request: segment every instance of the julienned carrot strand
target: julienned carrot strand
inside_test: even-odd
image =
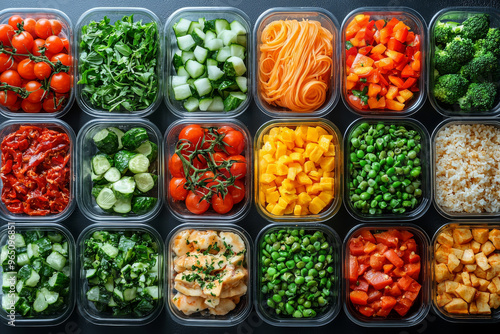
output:
[[[262,98],[270,104],[283,107],[295,112],[310,112],[319,109],[326,99],[333,70],[333,35],[317,21],[278,20],[272,22],[266,26],[261,35],[260,56],[258,69]]]

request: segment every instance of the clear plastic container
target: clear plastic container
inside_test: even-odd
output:
[[[395,18],[403,22],[410,27],[413,32],[420,35],[420,51],[422,55],[421,67],[420,71],[421,75],[418,81],[419,92],[414,92],[414,97],[407,103],[402,111],[394,111],[383,109],[373,109],[361,110],[352,105],[348,98],[346,83],[345,67],[346,59],[346,48],[342,47],[342,53],[341,66],[343,70],[341,74],[342,98],[346,107],[357,116],[384,116],[405,117],[413,114],[421,108],[426,100],[426,96],[425,75],[427,66],[426,59],[427,28],[424,18],[416,11],[411,8],[397,6],[399,7],[364,7],[354,10],[346,16],[342,24],[341,35],[341,45],[344,46],[346,42],[345,34],[348,24],[353,20],[355,16],[361,14],[370,15],[372,20],[377,20],[381,19],[388,20]]]
[[[430,266],[431,268],[431,301],[434,312],[443,319],[450,322],[455,323],[498,323],[500,320],[500,308],[494,309],[492,307],[490,315],[473,314],[452,314],[447,312],[443,307],[439,307],[437,301],[437,283],[435,279],[435,256],[434,251],[437,245],[437,238],[442,232],[456,228],[477,228],[500,229],[500,223],[496,222],[483,223],[479,222],[469,222],[462,222],[464,223],[453,222],[449,222],[440,227],[436,232],[431,242]]]
[[[71,87],[68,100],[63,108],[59,111],[52,113],[43,112],[35,113],[27,113],[22,110],[15,112],[12,111],[8,108],[0,105],[0,114],[7,118],[19,118],[29,120],[41,118],[46,118],[61,117],[64,115],[71,109],[75,99],[75,91],[76,81],[74,80],[76,71],[76,60],[75,53],[76,49],[74,41],[72,23],[69,17],[63,12],[57,9],[43,8],[8,8],[0,11],[0,24],[7,24],[9,18],[13,15],[20,15],[23,19],[28,18],[32,18],[36,20],[44,18],[45,19],[55,19],[60,21],[62,25],[61,36],[63,35],[69,40],[70,46],[68,53],[72,58],[72,63],[69,74],[70,74],[72,78]]]
[[[253,278],[255,283],[254,294],[254,302],[257,313],[265,322],[274,326],[285,327],[317,327],[326,325],[335,319],[339,313],[341,308],[341,285],[342,273],[341,264],[342,242],[336,231],[324,224],[310,223],[302,225],[291,223],[278,223],[271,224],[263,228],[259,233],[256,240],[255,249],[255,253],[256,269]],[[332,274],[337,278],[330,288],[330,292],[332,296],[332,302],[326,310],[313,318],[294,318],[289,316],[285,317],[277,315],[273,312],[271,313],[267,303],[267,299],[261,291],[262,287],[261,281],[262,257],[260,253],[260,246],[267,234],[286,229],[292,229],[305,230],[307,234],[310,230],[313,234],[316,230],[325,234],[329,244],[333,247],[334,265],[334,271]]]
[[[294,119],[288,119],[272,120],[265,123],[258,129],[254,139],[254,168],[255,172],[254,179],[254,197],[255,205],[259,214],[267,220],[273,223],[280,222],[324,222],[332,218],[339,210],[342,202],[343,180],[343,157],[344,153],[343,148],[342,136],[338,128],[330,120],[315,118],[308,118],[304,119],[296,118]],[[272,214],[262,205],[259,199],[260,193],[259,179],[261,170],[260,165],[259,151],[264,144],[264,136],[268,134],[271,129],[277,127],[288,127],[294,129],[298,126],[319,126],[325,129],[333,138],[332,142],[335,147],[335,157],[336,157],[334,170],[334,198],[327,208],[315,215],[311,214],[303,216],[287,215],[280,216]]]
[[[208,118],[214,117],[217,118],[223,117],[228,118],[236,117],[240,115],[247,109],[250,104],[252,92],[250,88],[253,84],[253,70],[252,72],[253,46],[251,40],[251,23],[249,17],[240,9],[233,7],[184,7],[171,14],[166,23],[164,29],[164,37],[166,49],[166,55],[163,74],[164,88],[164,101],[170,111],[175,115],[182,118],[185,117]],[[196,21],[200,18],[204,18],[207,20],[220,19],[225,19],[229,22],[236,20],[244,26],[247,32],[247,55],[245,61],[247,69],[246,73],[248,90],[246,100],[241,103],[239,107],[231,111],[218,112],[202,111],[188,112],[183,106],[183,102],[175,100],[173,90],[170,84],[170,77],[176,74],[173,65],[173,57],[178,48],[175,35],[173,29],[174,24],[178,22],[181,18]]]
[[[127,224],[127,225],[115,223],[101,223],[90,225],[83,230],[77,240],[78,280],[78,287],[77,302],[78,310],[85,320],[97,325],[114,326],[140,326],[145,325],[155,320],[159,316],[164,306],[165,276],[165,265],[164,261],[165,247],[160,234],[152,227],[144,224],[136,223]],[[114,233],[127,231],[147,233],[153,238],[158,247],[158,288],[159,296],[154,310],[148,315],[144,317],[138,317],[132,316],[122,317],[104,314],[98,311],[92,302],[88,301],[86,294],[88,290],[88,285],[83,264],[84,262],[85,242],[95,231],[108,231]]]
[[[7,221],[22,222],[37,222],[42,223],[50,222],[57,223],[62,221],[69,217],[73,211],[76,205],[75,195],[76,191],[76,179],[77,177],[75,151],[76,153],[76,139],[75,134],[70,126],[62,120],[45,118],[46,119],[30,120],[23,121],[21,120],[11,120],[4,122],[0,125],[0,143],[9,134],[18,130],[20,126],[29,126],[46,127],[46,128],[67,134],[70,140],[70,172],[69,195],[69,203],[63,211],[57,214],[49,214],[45,216],[32,216],[25,214],[15,214],[10,212],[6,207],[3,202],[0,201],[0,217]],[[3,187],[3,183],[0,179],[0,194]]]
[[[208,120],[194,119],[187,118],[176,121],[169,126],[165,133],[164,140],[165,140],[164,149],[164,197],[165,203],[170,212],[180,221],[193,221],[200,222],[213,221],[234,223],[244,218],[248,213],[251,207],[252,191],[252,141],[250,133],[245,125],[240,121],[236,119],[227,119],[216,118]],[[185,203],[180,201],[174,201],[169,190],[169,184],[172,177],[168,168],[168,164],[170,157],[174,154],[179,134],[184,127],[191,124],[198,124],[203,127],[219,127],[227,125],[241,132],[245,139],[245,148],[241,155],[245,157],[247,164],[247,172],[245,178],[241,180],[245,183],[245,199],[236,205],[227,213],[222,215],[217,213],[212,209],[200,215],[192,214],[186,207]]]
[[[162,206],[163,186],[163,138],[158,128],[147,119],[135,118],[122,118],[120,119],[95,119],[85,124],[80,130],[77,139],[78,150],[77,153],[78,174],[77,187],[78,195],[77,199],[79,208],[86,218],[94,222],[110,221],[129,222],[148,222],[156,217],[160,211]],[[93,183],[91,179],[92,170],[91,167],[91,159],[98,151],[93,142],[93,137],[98,131],[108,127],[116,127],[120,129],[124,132],[134,127],[143,127],[147,132],[150,140],[158,146],[158,155],[155,163],[152,163],[149,169],[149,173],[156,173],[158,177],[157,185],[151,190],[155,195],[158,200],[154,208],[150,211],[144,214],[130,214],[124,215],[108,213],[101,209],[97,204],[91,193]]]
[[[130,112],[126,111],[112,112],[107,111],[92,105],[88,99],[84,97],[82,93],[84,85],[80,84],[76,84],[76,97],[79,107],[85,112],[91,116],[96,117],[144,117],[149,115],[155,111],[159,106],[161,102],[163,87],[162,73],[163,69],[163,59],[164,47],[162,35],[162,24],[158,16],[148,9],[136,7],[95,7],[83,13],[79,18],[75,28],[75,44],[76,48],[75,53],[79,61],[82,51],[80,47],[80,43],[82,38],[82,28],[93,21],[98,22],[102,20],[105,16],[109,18],[112,25],[117,21],[126,16],[134,15],[134,22],[142,21],[144,23],[155,22],[157,27],[159,48],[157,56],[157,64],[155,72],[157,76],[157,93],[156,97],[147,108]],[[81,73],[80,69],[76,78],[76,82],[80,81]]]
[[[429,99],[433,107],[442,115],[446,117],[464,116],[467,117],[492,117],[500,115],[500,91],[498,87],[500,80],[496,80],[497,90],[497,95],[492,109],[484,112],[479,111],[469,112],[465,112],[461,111],[457,104],[451,107],[444,105],[441,102],[437,101],[433,92],[434,88],[434,71],[435,43],[434,30],[438,22],[443,22],[452,21],[461,23],[474,14],[485,13],[489,14],[490,18],[490,27],[495,28],[500,28],[500,10],[492,7],[449,7],[441,10],[436,13],[430,22],[428,36],[429,36],[428,55],[427,61],[429,65],[427,71],[427,86]]]
[[[382,118],[361,118],[353,122],[346,131],[345,136],[345,146],[344,150],[345,154],[345,181],[344,204],[347,210],[354,218],[363,222],[406,221],[410,221],[415,220],[423,216],[430,206],[432,199],[431,173],[430,156],[430,136],[425,126],[418,121],[410,118],[404,119],[386,117]],[[412,129],[418,132],[421,136],[421,149],[419,156],[422,168],[421,175],[421,182],[422,196],[419,204],[415,209],[406,212],[402,214],[386,213],[378,215],[365,214],[356,209],[350,199],[349,189],[349,185],[351,178],[349,171],[350,157],[351,152],[350,147],[351,143],[350,138],[353,132],[358,125],[365,122],[371,124],[375,124],[379,122],[390,125],[400,125],[404,126],[408,129]]]
[[[437,125],[431,137],[432,146],[431,147],[432,152],[431,167],[431,183],[433,186],[433,193],[437,195],[436,176],[436,138],[440,131],[449,126],[458,125],[467,125],[480,124],[493,126],[500,129],[500,121],[488,118],[449,118]],[[453,220],[466,219],[495,219],[500,217],[500,212],[496,212],[490,213],[486,212],[480,213],[452,212],[446,210],[437,203],[436,196],[434,196],[433,203],[437,212],[447,219]]]
[[[356,226],[351,229],[344,240],[343,251],[343,270],[344,274],[343,283],[343,293],[344,311],[350,320],[359,326],[368,327],[407,327],[419,324],[427,315],[430,309],[430,262],[429,258],[430,254],[429,238],[423,229],[415,225],[406,223],[404,224],[361,224]],[[421,285],[421,289],[417,298],[407,314],[403,318],[393,310],[387,318],[377,317],[367,317],[358,312],[350,301],[349,272],[349,244],[351,239],[358,236],[360,232],[365,230],[374,231],[384,231],[394,229],[401,231],[408,231],[412,234],[419,248],[418,250],[421,260],[421,269],[418,281]]]
[[[35,230],[44,231],[55,231],[63,235],[68,243],[68,247],[70,274],[70,288],[68,302],[66,309],[58,315],[34,317],[35,318],[26,318],[16,313],[14,323],[16,327],[36,327],[55,326],[61,324],[67,320],[72,313],[75,306],[76,284],[77,280],[76,271],[77,270],[76,261],[75,241],[71,233],[64,227],[58,224],[46,222],[42,225],[37,223],[10,223],[5,225],[0,228],[0,248],[7,244],[9,234],[15,232],[15,233]],[[10,313],[8,313],[0,306],[0,317],[5,324],[11,321],[9,317]],[[2,281],[3,272],[0,266],[0,281]],[[0,290],[0,301],[5,293]]]
[[[333,110],[337,104],[339,99],[339,63],[340,51],[338,45],[339,35],[338,37],[339,25],[337,19],[332,13],[322,8],[316,7],[275,7],[265,11],[260,15],[255,24],[254,29],[253,43],[255,50],[255,56],[253,62],[255,83],[253,86],[254,99],[258,107],[267,115],[274,118],[301,117],[323,117]],[[295,20],[300,21],[305,20],[316,21],[320,22],[323,27],[330,31],[333,35],[332,46],[333,44],[333,62],[332,75],[324,104],[319,109],[309,112],[293,112],[286,108],[277,106],[271,105],[262,98],[260,91],[260,83],[258,79],[258,71],[259,65],[261,36],[263,31],[268,24],[280,20]]]
[[[166,247],[167,275],[166,286],[167,284],[166,303],[168,312],[174,321],[181,325],[188,326],[213,327],[227,327],[237,325],[245,320],[251,312],[252,306],[252,293],[253,285],[250,280],[254,270],[253,257],[252,240],[249,234],[242,228],[233,224],[216,224],[194,223],[186,223],[178,226],[169,233],[165,242]],[[210,230],[218,232],[232,232],[239,236],[245,244],[246,249],[245,258],[247,271],[248,269],[247,286],[247,292],[241,298],[235,309],[222,316],[218,316],[197,312],[190,315],[186,315],[182,312],[173,304],[172,299],[176,292],[174,286],[175,270],[174,272],[173,262],[175,255],[173,248],[174,239],[177,234],[186,230],[192,230],[205,231]]]

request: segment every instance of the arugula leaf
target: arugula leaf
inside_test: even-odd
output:
[[[367,97],[368,90],[368,86],[365,86],[362,91],[358,90],[352,90],[353,95],[359,98],[366,104],[368,103],[368,95]]]

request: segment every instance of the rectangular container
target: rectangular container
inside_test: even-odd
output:
[[[434,74],[435,42],[434,30],[438,22],[443,22],[452,21],[461,23],[474,14],[487,13],[490,15],[490,27],[495,28],[500,28],[500,11],[492,7],[467,7],[451,7],[445,8],[437,12],[433,17],[429,25],[429,29],[428,33],[429,39],[428,54],[427,87],[430,101],[435,110],[445,117],[458,117],[462,116],[469,117],[492,117],[500,115],[500,91],[498,87],[500,80],[496,80],[497,90],[497,95],[492,109],[484,112],[479,111],[469,112],[461,111],[457,104],[451,107],[447,106],[436,100],[435,95],[433,92],[435,83]]]
[[[436,232],[431,242],[431,253],[430,257],[431,277],[431,293],[432,307],[435,313],[439,315],[443,319],[449,322],[456,323],[478,323],[482,324],[491,323],[498,323],[500,320],[500,308],[492,309],[491,315],[482,315],[478,314],[474,315],[469,314],[465,315],[455,314],[451,314],[445,311],[444,308],[438,306],[437,301],[437,283],[435,280],[435,259],[434,250],[436,249],[437,239],[440,233],[455,228],[486,228],[491,229],[495,228],[499,230],[500,226],[498,222],[483,223],[477,222],[465,222],[461,223],[455,222],[448,222],[439,228]]]
[[[18,130],[20,126],[31,126],[46,127],[46,128],[67,134],[70,140],[70,148],[69,152],[70,156],[70,181],[69,188],[70,198],[67,207],[61,212],[57,214],[51,214],[44,216],[30,216],[26,214],[15,214],[10,212],[6,207],[3,202],[0,201],[0,217],[7,221],[22,222],[52,222],[56,223],[65,220],[73,211],[76,205],[75,195],[76,193],[76,179],[77,177],[75,151],[76,153],[76,140],[75,135],[71,127],[62,120],[44,118],[46,119],[30,120],[11,120],[4,122],[0,125],[0,143],[9,134]],[[2,191],[3,185],[2,181],[0,179],[0,192]]]
[[[355,121],[347,128],[345,135],[345,146],[344,150],[345,154],[345,181],[344,204],[347,210],[354,218],[363,222],[404,221],[412,221],[423,216],[430,206],[432,198],[430,155],[430,136],[423,124],[413,119],[402,119],[385,117],[383,118],[362,118]],[[403,125],[408,129],[412,129],[418,132],[422,138],[421,143],[420,159],[422,168],[422,186],[421,184],[422,194],[420,204],[414,210],[406,212],[402,214],[387,213],[378,215],[363,214],[356,209],[350,199],[349,190],[350,177],[349,170],[351,149],[350,148],[351,142],[350,137],[359,124],[367,122],[369,124],[376,124],[379,122],[389,125]]]
[[[489,118],[450,118],[439,123],[432,134],[431,141],[432,145],[431,148],[432,152],[431,167],[431,182],[433,189],[434,196],[433,201],[434,206],[437,212],[447,219],[459,220],[460,219],[495,219],[500,217],[500,212],[496,212],[490,213],[486,212],[480,213],[463,213],[451,212],[446,210],[438,204],[436,197],[437,192],[436,181],[436,138],[440,131],[449,126],[458,125],[470,125],[477,124],[490,125],[500,129],[500,122],[497,120]]]
[[[343,158],[344,154],[343,147],[342,136],[336,125],[326,119],[312,118],[306,118],[304,119],[296,118],[294,119],[271,120],[265,123],[258,129],[254,139],[254,168],[255,172],[254,179],[254,199],[257,210],[262,217],[272,223],[281,222],[324,222],[332,218],[339,211],[342,201],[343,181],[342,177],[343,169]],[[268,134],[271,129],[277,127],[288,127],[293,129],[301,125],[310,126],[320,126],[326,130],[330,135],[333,135],[333,143],[335,146],[335,166],[334,171],[335,175],[334,188],[334,198],[332,203],[324,210],[316,215],[311,215],[299,216],[289,215],[277,216],[267,211],[260,201],[260,191],[259,187],[260,165],[259,151],[262,147],[264,143],[264,136]]]
[[[254,29],[253,43],[255,50],[255,56],[253,62],[255,83],[252,89],[255,102],[261,111],[267,115],[274,118],[299,117],[323,117],[333,110],[337,104],[339,99],[339,63],[340,51],[338,47],[338,38],[339,25],[335,16],[330,12],[322,8],[316,7],[276,7],[267,10],[260,15],[255,24]],[[295,20],[299,21],[306,20],[320,22],[322,26],[330,31],[333,35],[333,61],[332,76],[330,82],[329,89],[326,93],[326,99],[322,106],[317,110],[309,112],[293,112],[287,108],[271,105],[262,98],[260,91],[259,71],[260,45],[262,32],[268,24],[279,20]]]
[[[20,15],[23,19],[28,18],[32,18],[36,20],[44,18],[45,19],[55,19],[61,21],[62,29],[60,35],[66,37],[70,44],[70,50],[68,50],[68,55],[71,56],[72,62],[69,73],[72,77],[76,77],[76,60],[75,53],[76,49],[74,41],[73,30],[73,26],[69,17],[63,12],[57,9],[43,8],[10,8],[0,11],[0,24],[8,24],[9,17],[13,15]],[[27,113],[20,109],[19,111],[13,112],[8,108],[0,105],[0,114],[7,118],[17,118],[29,120],[43,118],[61,117],[67,113],[72,107],[75,100],[76,90],[75,92],[76,81],[72,80],[68,100],[65,106],[60,110],[53,113],[49,113],[42,111],[38,113]]]
[[[169,233],[165,242],[166,248],[167,269],[166,267],[167,277],[166,281],[167,289],[167,299],[166,303],[168,312],[174,321],[179,324],[185,326],[216,327],[228,327],[237,325],[244,321],[250,313],[252,308],[252,289],[251,276],[254,269],[252,248],[253,246],[251,237],[244,229],[236,225],[229,224],[184,223],[178,226]],[[172,248],[174,244],[176,235],[186,230],[197,230],[205,231],[210,230],[218,232],[231,232],[239,236],[245,244],[246,250],[245,260],[247,264],[248,275],[247,280],[247,293],[241,299],[234,310],[223,316],[205,315],[198,313],[187,315],[177,309],[171,300],[175,294],[174,281],[174,272],[173,262],[175,254]]]
[[[178,120],[171,124],[165,133],[164,154],[165,159],[164,174],[164,197],[165,203],[169,210],[178,220],[183,221],[189,220],[195,222],[215,221],[233,223],[237,222],[244,218],[248,213],[251,207],[252,189],[252,141],[250,133],[244,124],[240,121],[236,119],[231,119],[227,120],[218,118],[203,121],[203,120],[188,119]],[[242,180],[245,184],[245,199],[235,205],[227,214],[219,214],[212,209],[200,215],[193,214],[188,210],[183,202],[173,200],[169,190],[169,184],[172,178],[168,165],[170,158],[174,155],[179,134],[184,127],[191,124],[197,124],[203,127],[224,126],[229,126],[239,131],[243,134],[245,142],[245,148],[242,154],[245,158],[247,163],[247,169],[246,176]]]
[[[80,209],[86,218],[94,222],[101,222],[104,220],[112,222],[148,222],[157,216],[161,209],[163,190],[163,139],[161,134],[157,127],[147,119],[133,118],[122,118],[118,119],[95,119],[85,124],[80,130],[77,139],[78,150],[77,154],[78,174],[77,186],[78,196],[77,200]],[[93,183],[91,179],[92,170],[91,165],[91,158],[98,152],[97,148],[93,142],[93,136],[102,129],[109,127],[116,127],[125,132],[134,127],[143,127],[147,132],[149,136],[149,140],[155,143],[158,147],[158,155],[155,164],[150,165],[150,172],[153,171],[158,175],[158,181],[156,186],[152,190],[158,200],[154,208],[150,211],[144,214],[114,215],[106,212],[99,207],[91,193]]]
[[[343,70],[341,74],[342,98],[346,107],[357,116],[398,116],[405,117],[413,114],[421,108],[426,100],[426,95],[425,76],[427,64],[426,65],[427,39],[427,28],[424,18],[416,11],[411,8],[397,6],[399,7],[364,7],[354,10],[345,17],[342,26],[341,35],[342,55],[341,65]],[[381,19],[388,20],[395,18],[405,23],[415,34],[419,34],[421,39],[420,46],[420,51],[422,55],[421,68],[420,72],[421,74],[418,84],[419,92],[415,92],[411,101],[407,103],[402,111],[394,111],[383,109],[373,109],[361,110],[353,105],[349,100],[346,86],[347,76],[345,73],[346,53],[345,45],[346,41],[345,35],[348,24],[359,14],[363,14],[370,15],[372,20],[377,20]]]
[[[153,228],[147,225],[138,223],[125,225],[114,223],[100,223],[87,226],[81,233],[77,241],[78,277],[78,285],[77,302],[78,310],[85,320],[96,325],[113,326],[140,326],[148,324],[155,320],[162,311],[164,304],[165,279],[164,275],[165,271],[164,256],[165,247],[162,239],[159,233]],[[139,318],[131,316],[123,317],[117,317],[101,314],[95,307],[92,302],[88,302],[86,294],[88,289],[88,285],[83,264],[84,262],[85,242],[95,231],[109,231],[113,232],[128,231],[134,231],[148,233],[154,240],[158,246],[158,286],[159,296],[156,307],[152,313],[144,317]]]
[[[361,224],[356,226],[351,229],[344,240],[343,251],[343,270],[344,274],[343,281],[343,291],[344,311],[350,320],[359,326],[368,327],[407,327],[419,324],[427,315],[430,309],[430,282],[429,277],[430,273],[429,246],[429,238],[423,229],[415,225],[414,224],[385,224],[381,225],[365,224]],[[355,309],[350,300],[349,276],[349,244],[352,238],[358,235],[362,231],[389,230],[394,229],[401,231],[407,231],[411,232],[418,246],[421,259],[421,269],[418,281],[422,286],[418,296],[410,310],[403,318],[392,311],[387,318],[371,317],[364,316]]]
[[[251,42],[251,23],[249,17],[240,9],[233,7],[184,7],[172,13],[166,22],[164,29],[164,38],[166,49],[166,54],[163,74],[164,88],[164,101],[170,111],[178,117],[217,118],[221,117],[228,118],[236,117],[242,114],[250,105],[253,81],[252,61],[253,55],[253,46]],[[240,22],[245,28],[247,32],[247,46],[246,44],[247,55],[245,59],[247,83],[248,88],[246,100],[241,103],[236,110],[215,112],[207,111],[198,111],[190,112],[184,109],[182,101],[175,100],[173,90],[170,84],[170,77],[175,74],[175,70],[173,66],[173,57],[178,48],[175,35],[173,29],[174,24],[181,18],[187,19],[192,21],[201,18],[208,20],[219,19],[225,19],[229,22],[236,20]]]
[[[43,316],[35,318],[25,318],[18,314],[16,314],[14,323],[16,327],[38,327],[55,326],[63,323],[69,318],[73,311],[75,305],[76,285],[77,280],[76,269],[77,271],[76,260],[75,241],[71,233],[64,227],[58,224],[46,222],[42,226],[37,223],[10,223],[3,226],[0,230],[0,248],[8,242],[9,234],[25,231],[39,230],[40,231],[56,231],[64,235],[68,243],[68,247],[70,272],[70,283],[69,302],[66,309],[59,316]],[[8,313],[0,306],[0,317],[6,326],[10,320]],[[1,265],[0,268],[0,282],[3,278],[3,273]],[[0,290],[0,300],[3,300],[3,291]]]
[[[79,18],[75,28],[75,53],[78,60],[80,59],[82,51],[80,47],[80,43],[82,38],[82,28],[87,25],[92,21],[98,22],[105,17],[110,18],[110,25],[126,16],[134,15],[134,23],[140,20],[144,23],[156,22],[158,34],[159,49],[157,57],[157,64],[155,72],[157,76],[157,93],[156,97],[147,108],[141,110],[113,112],[101,109],[92,105],[82,94],[84,87],[82,84],[76,84],[80,79],[82,74],[79,70],[75,80],[77,102],[80,108],[89,115],[93,117],[146,117],[155,111],[159,106],[161,101],[163,86],[162,76],[164,47],[161,28],[162,24],[159,18],[151,11],[145,8],[133,7],[95,7],[83,13]]]
[[[270,325],[282,327],[317,327],[326,325],[335,319],[340,311],[341,307],[341,274],[342,270],[340,265],[342,248],[341,240],[335,230],[325,225],[316,223],[312,223],[304,225],[291,223],[277,223],[268,225],[261,230],[257,236],[255,249],[256,269],[253,278],[255,283],[254,294],[254,300],[255,308],[260,318]],[[310,234],[319,231],[323,233],[327,239],[329,244],[333,247],[333,275],[337,277],[331,286],[330,291],[333,301],[324,313],[320,314],[313,318],[294,318],[290,316],[282,317],[270,312],[264,295],[262,291],[261,277],[263,264],[262,263],[262,256],[260,255],[261,245],[266,242],[264,239],[267,234],[276,232],[287,229],[296,230],[304,230]]]

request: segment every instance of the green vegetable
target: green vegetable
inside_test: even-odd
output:
[[[500,57],[500,29],[498,28],[490,28],[485,39],[484,40],[484,44],[483,44],[485,51],[489,52],[488,51],[493,53],[496,57]]]
[[[148,158],[151,163],[156,160],[158,151],[158,148],[156,144],[148,140],[141,144],[135,151],[135,152],[140,153],[144,155]]]
[[[115,154],[114,159],[115,164],[114,165],[122,174],[126,172],[127,171],[129,166],[129,162],[136,154],[136,153],[124,150],[121,150]]]
[[[126,150],[134,150],[141,146],[144,142],[146,142],[149,138],[147,131],[143,128],[132,128],[126,132],[122,138],[122,142],[123,146]]]
[[[449,53],[443,50],[436,48],[434,59],[435,64],[435,68],[439,73],[439,75],[451,74],[458,73],[461,67],[461,65],[453,59]]]
[[[157,198],[151,197],[134,197],[132,200],[132,211],[137,214],[143,214],[148,212],[152,210],[155,206],[157,202]]]
[[[497,89],[496,85],[490,82],[485,82],[481,83],[472,83],[469,87],[465,95],[461,98],[458,101],[461,109],[465,111],[487,111],[492,109],[494,105],[495,98],[497,93]]]
[[[458,36],[446,45],[445,51],[450,55],[451,59],[455,61],[461,65],[465,64],[473,58],[475,52],[474,47],[472,40]]]
[[[346,46],[346,50],[348,50],[352,48],[353,46],[353,45],[350,41],[346,41],[345,46]]]
[[[469,81],[462,76],[458,74],[448,74],[439,77],[434,87],[434,94],[436,98],[443,103],[452,104],[456,103],[460,97],[466,93]]]
[[[113,158],[106,154],[101,153],[96,155],[92,158],[92,169],[93,171],[97,176],[102,175],[106,172],[112,167],[113,163]]]
[[[464,65],[461,69],[460,74],[470,81],[473,82],[495,81],[498,76],[498,59],[490,52],[486,52],[488,53],[483,53],[476,57],[471,60],[468,64]]]
[[[352,90],[353,95],[358,97],[362,100],[364,104],[367,104],[368,102],[368,95],[367,97],[368,90],[368,86],[365,86],[362,91],[358,90]]]
[[[449,21],[450,22],[437,22],[436,27],[435,25],[434,31],[435,43],[440,45],[444,45],[451,41],[456,35],[457,33],[461,31],[461,28],[458,23]]]
[[[79,46],[81,51],[79,62],[80,79],[77,83],[83,85],[82,94],[94,108],[101,108],[108,111],[138,111],[146,109],[155,101],[158,94],[159,80],[157,73],[159,64],[157,60],[160,50],[160,41],[158,28],[155,22],[147,23],[140,21],[134,22],[133,15],[125,16],[111,25],[109,17],[105,17],[99,22],[92,21],[87,25],[82,27],[81,41]]]
[[[480,14],[477,14],[470,17],[462,23],[462,28],[461,33],[464,38],[468,38],[474,41],[485,37],[488,32],[490,23],[489,15],[484,13]]]

